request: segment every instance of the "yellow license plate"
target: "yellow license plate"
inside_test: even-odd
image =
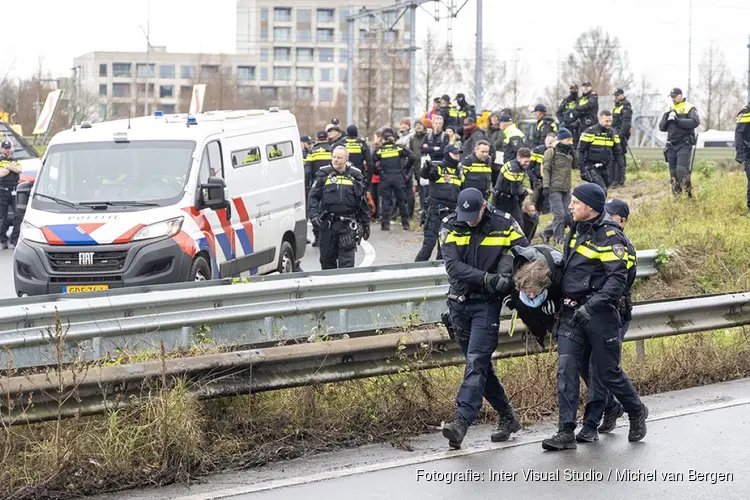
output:
[[[63,286],[63,293],[75,293],[90,292],[108,290],[110,285],[77,285],[75,286]]]

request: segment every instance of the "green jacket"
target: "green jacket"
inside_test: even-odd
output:
[[[572,145],[567,147],[568,151],[563,152],[560,146],[566,146],[561,144],[556,144],[545,151],[542,169],[543,187],[558,192],[567,192],[571,190],[572,184],[572,170],[578,168],[578,161],[576,153]]]

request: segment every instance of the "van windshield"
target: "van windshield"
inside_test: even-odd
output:
[[[50,147],[36,182],[35,192],[41,196],[35,196],[33,202],[36,209],[52,208],[67,211],[79,208],[77,204],[126,207],[147,206],[163,206],[175,203],[181,199],[189,174],[193,151],[196,145],[195,141],[133,141],[126,143],[103,142],[62,144]]]

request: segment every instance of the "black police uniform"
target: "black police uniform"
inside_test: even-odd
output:
[[[619,410],[620,406],[612,396],[611,392],[603,385],[591,358],[591,348],[590,344],[584,352],[581,364],[582,377],[588,387],[587,398],[583,421],[584,425],[592,429],[598,429],[603,413],[613,413]],[[625,292],[617,305],[621,320],[621,327],[619,332],[620,352],[624,337],[628,330],[632,316],[632,288],[636,278],[637,270],[637,256],[634,246],[627,236],[622,235],[627,253],[627,282]]]
[[[609,174],[611,162],[617,163],[619,168],[624,168],[624,160],[619,137],[613,129],[605,129],[602,125],[598,124],[588,128],[581,136],[579,143],[579,167],[582,179],[597,184],[606,192],[611,183]]]
[[[437,109],[437,113],[443,117],[444,121],[444,130],[450,127],[455,131],[457,136],[461,137],[463,128],[462,126],[463,122],[459,118],[459,111],[453,104],[449,104],[449,105],[445,107],[441,107]]]
[[[542,170],[544,155],[547,149],[547,145],[543,144],[538,146],[537,146],[532,150],[531,161],[527,170],[532,190],[535,191],[541,191],[543,184]],[[546,207],[549,207],[548,202]],[[539,201],[537,204],[540,205]]]
[[[576,104],[579,99],[578,92],[572,92],[563,99],[557,110],[557,118],[561,125],[570,130],[573,135],[574,145],[577,144],[580,132],[580,122],[576,116],[575,112]]]
[[[750,211],[750,104],[748,104],[737,114],[736,119],[735,139],[736,159],[737,162],[743,164],[748,181],[747,194],[747,206]]]
[[[9,208],[13,207],[14,197],[14,193],[17,187],[21,175],[8,169],[9,166],[15,162],[12,155],[7,159],[1,150],[0,153],[0,169],[7,169],[8,174],[0,178],[0,243],[7,249],[8,240],[7,231],[13,223],[13,229],[10,240],[11,244],[16,245],[20,229],[20,216],[16,209],[15,220],[11,220],[8,216]]]
[[[607,213],[603,213],[593,220],[575,223],[566,238],[564,249],[565,262],[562,283],[563,309],[556,332],[558,344],[558,386],[559,426],[561,431],[571,432],[575,429],[579,397],[579,377],[582,373],[582,358],[588,344],[591,348],[591,363],[602,385],[618,399],[632,419],[645,409],[630,381],[620,367],[621,346],[619,339],[622,318],[619,312],[619,304],[627,289],[630,259],[627,240],[618,226]]]
[[[313,146],[304,161],[305,167],[305,177],[306,195],[309,199],[310,190],[319,170],[324,167],[331,164],[332,156],[332,147],[328,142],[322,141],[318,141]],[[313,232],[315,239],[313,246],[319,246],[319,228],[313,226]],[[313,220],[309,213],[309,204],[308,206],[308,219]]]
[[[613,122],[612,127],[620,138],[621,148],[623,156],[627,154],[628,146],[628,142],[631,135],[632,118],[633,112],[631,103],[626,98],[621,101],[616,102],[613,111]],[[617,166],[616,170],[613,171],[611,176],[612,182],[620,185],[624,184],[626,176],[625,160],[623,159],[622,163],[616,163],[612,166]]]
[[[437,135],[435,135],[433,130],[429,130],[422,142],[421,151],[421,155],[429,155],[433,161],[441,161],[444,156],[444,152],[445,148],[448,144],[449,139],[447,133],[443,132]]]
[[[537,121],[532,140],[532,147],[544,145],[547,135],[551,133],[556,133],[558,129],[557,124],[552,116],[546,115]]]
[[[518,150],[525,146],[525,137],[522,131],[514,124],[513,124],[504,130],[503,150],[503,161],[508,162],[516,159]]]
[[[580,124],[580,129],[583,130],[596,124],[597,123],[598,105],[598,96],[596,92],[592,91],[582,95],[575,105],[574,113]]]
[[[476,188],[484,195],[485,199],[489,198],[492,186],[491,180],[492,174],[492,167],[490,164],[491,159],[489,156],[485,162],[480,161],[474,153],[465,158],[462,163],[464,180],[461,189]]]
[[[379,195],[382,200],[381,227],[384,231],[390,229],[390,215],[392,211],[391,205],[393,197],[395,197],[401,217],[404,230],[409,228],[408,214],[406,206],[406,180],[409,176],[415,157],[409,150],[392,143],[386,143],[374,153],[373,160],[380,178],[379,185]]]
[[[518,164],[517,160],[513,160],[506,163],[501,167],[496,184],[493,191],[494,195],[494,204],[496,208],[510,214],[519,224],[523,223],[523,214],[521,208],[521,204],[527,193],[526,189],[523,184],[526,177],[524,169]]]
[[[430,180],[427,202],[427,208],[425,216],[423,245],[415,259],[416,262],[428,261],[437,242],[442,219],[455,210],[457,200],[463,181],[462,170],[457,161],[447,156],[442,163],[429,161],[425,163],[420,172],[420,177]],[[438,260],[442,259],[440,246],[438,244],[437,256]]]
[[[349,154],[349,158],[348,161],[355,167],[361,171],[368,185],[371,180],[374,168],[372,163],[372,159],[369,147],[364,139],[353,137],[346,137],[343,144],[346,148]]]
[[[529,245],[517,222],[506,213],[500,212],[488,205],[479,224],[474,227],[458,221],[455,213],[443,219],[440,237],[444,261],[450,284],[448,304],[457,342],[466,358],[464,378],[457,397],[456,424],[463,427],[462,439],[467,427],[475,421],[484,397],[501,416],[502,427],[504,415],[509,426],[515,420],[509,400],[492,366],[491,357],[498,345],[499,321],[503,299],[513,286],[511,275],[501,277],[495,273],[502,259],[512,247]],[[460,441],[449,443],[453,447],[460,447]],[[516,421],[510,432],[520,429]],[[450,438],[443,429],[444,436]]]
[[[693,147],[696,142],[695,129],[701,124],[697,108],[687,101],[683,101],[671,107],[663,116],[659,124],[659,129],[663,132],[667,132],[667,144],[665,148],[665,158],[669,165],[672,188],[673,193],[678,194],[684,191],[692,198],[691,169]],[[676,119],[670,119],[670,115],[674,111]]]
[[[359,224],[366,239],[369,238],[369,209],[365,197],[366,185],[361,171],[355,167],[348,165],[343,172],[339,173],[331,166],[322,167],[318,173],[308,199],[309,212],[315,226],[320,226],[320,261],[322,269],[330,269],[354,267],[355,253],[359,237]]]

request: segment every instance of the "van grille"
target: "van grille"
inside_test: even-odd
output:
[[[90,261],[86,260],[84,265],[80,265],[79,252],[51,252],[47,251],[47,257],[51,267],[54,272],[72,272],[76,273],[89,272],[106,272],[119,271],[123,269],[127,255],[127,251],[113,251],[93,252],[93,257]]]

